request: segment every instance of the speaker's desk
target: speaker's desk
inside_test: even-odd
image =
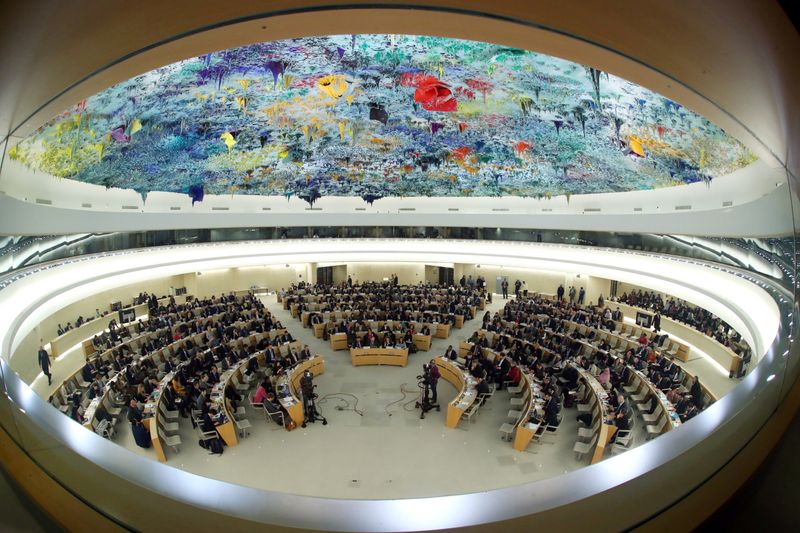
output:
[[[370,365],[381,365],[406,366],[408,359],[408,349],[404,348],[353,348],[350,350],[351,356],[351,362],[353,366]]]

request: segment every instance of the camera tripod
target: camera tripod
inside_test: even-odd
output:
[[[316,407],[316,401],[317,395],[313,393],[307,396],[303,394],[304,412],[304,419],[301,427],[305,428],[309,422],[314,424],[318,418],[321,420],[323,425],[327,425],[327,419],[319,413]]]
[[[427,378],[418,384],[421,390],[419,399],[415,404],[415,408],[420,408],[421,410],[420,419],[424,419],[426,413],[434,408],[438,411],[440,411],[440,407],[438,403],[433,403],[430,398],[430,386]]]

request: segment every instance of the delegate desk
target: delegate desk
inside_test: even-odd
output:
[[[252,357],[257,357],[257,353],[252,356],[238,361],[236,365],[230,368],[221,374],[219,382],[214,385],[210,395],[210,399],[216,408],[218,413],[223,413],[225,416],[225,423],[217,424],[215,428],[218,434],[230,448],[238,444],[237,430],[233,414],[230,412],[225,404],[225,389],[229,386],[234,386],[231,382],[235,375],[238,382],[242,383],[242,371],[247,368],[247,364]]]
[[[660,415],[655,425],[660,424],[663,416],[664,418],[664,425],[660,433],[664,433],[681,425],[681,421],[672,404],[667,400],[666,395],[651,382],[643,372],[637,370],[631,373],[631,382],[638,382],[637,389],[635,394],[639,394],[646,388],[649,392],[648,399],[654,397],[657,404],[656,408]]]
[[[520,384],[523,388],[523,394],[524,404],[520,410],[522,414],[516,423],[515,435],[513,444],[513,448],[518,451],[525,451],[530,442],[540,429],[540,424],[530,421],[535,409],[543,403],[543,400],[538,399],[540,389],[537,383],[533,380],[533,375],[527,372],[523,372],[521,377]]]
[[[417,333],[413,335],[413,341],[417,349],[421,351],[430,351],[432,336],[430,335],[425,335]]]
[[[450,324],[444,323],[435,323],[436,329],[432,336],[437,338],[446,339],[449,337],[450,331]]]
[[[477,400],[476,380],[467,370],[464,366],[439,356],[435,359],[435,363],[439,369],[441,377],[448,381],[459,391],[455,399],[451,401],[448,406],[446,426],[450,428],[455,428],[464,412]]]
[[[287,412],[289,416],[297,425],[301,425],[304,421],[303,403],[299,396],[299,382],[306,370],[310,371],[315,377],[324,373],[324,361],[321,356],[317,355],[309,359],[299,363],[280,376],[277,382],[277,388],[280,403]]]
[[[116,387],[116,384],[121,373],[118,373],[107,381],[104,387],[102,394],[93,398],[83,413],[84,422],[83,426],[92,431],[94,431],[93,424],[97,411],[101,406],[105,408],[104,404],[108,403],[108,396],[112,388]]]
[[[348,339],[346,333],[335,333],[330,335],[329,339],[330,343],[330,346],[333,351],[344,350],[348,350]]]
[[[406,366],[408,359],[408,348],[350,348],[351,358],[351,362],[353,366],[370,365],[379,365]]]
[[[573,363],[569,364],[578,371],[580,381],[583,381],[586,387],[587,394],[594,396],[593,419],[598,416],[601,422],[599,429],[599,433],[591,461],[591,465],[602,460],[606,447],[617,430],[615,425],[607,423],[609,416],[613,415],[613,411],[610,410],[608,403],[608,393],[593,375],[581,367]]]
[[[161,441],[159,430],[159,426],[161,422],[160,415],[161,402],[163,397],[162,393],[166,386],[175,376],[176,372],[172,371],[164,376],[157,387],[151,394],[149,400],[145,405],[143,413],[143,422],[149,430],[152,445],[160,462],[166,462],[166,456],[164,451],[164,447]]]

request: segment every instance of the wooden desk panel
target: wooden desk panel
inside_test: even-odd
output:
[[[436,330],[434,336],[437,338],[448,339],[450,332],[450,325],[445,323],[437,323],[436,326]]]
[[[350,350],[351,354],[351,362],[353,366],[370,365],[379,365],[406,366],[408,359],[408,350],[396,348],[354,348]]]
[[[346,333],[336,333],[329,336],[330,346],[333,351],[344,350],[348,350],[348,341]]]
[[[421,351],[429,351],[431,346],[431,335],[413,334],[413,341],[417,349]]]
[[[528,422],[528,418],[524,417],[517,426],[513,446],[514,449],[518,451],[525,451],[530,443],[530,442],[539,429],[540,425],[534,423]]]

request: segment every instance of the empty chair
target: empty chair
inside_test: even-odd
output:
[[[626,394],[631,395],[637,393],[642,385],[640,381],[636,380],[632,380],[629,384],[622,387]]]
[[[654,437],[660,435],[663,430],[665,426],[667,421],[667,417],[665,416],[660,418],[660,420],[657,424],[653,425],[646,425],[647,435],[647,439],[649,440]]]
[[[479,399],[476,399],[463,413],[461,419],[462,420],[465,418],[471,423],[472,416],[476,415],[480,407],[481,403]]]
[[[178,447],[181,443],[181,439],[179,435],[170,435],[159,431],[159,436],[162,441],[167,445],[171,447],[175,453],[179,453],[179,449]]]
[[[518,420],[521,415],[522,415],[522,411],[512,409],[508,411],[507,416],[508,419]]]
[[[642,416],[643,420],[647,423],[655,423],[661,415],[662,414],[660,410],[658,410],[650,415],[648,412],[642,412]]]
[[[166,433],[173,434],[179,431],[179,422],[167,422],[169,421],[159,419],[159,424],[164,430]]]
[[[528,397],[528,394],[526,390],[526,393],[521,397],[511,398],[510,401],[510,405],[513,407],[518,407],[524,405]]]
[[[252,427],[252,426],[249,420],[245,418],[239,419],[234,418],[234,421],[239,433],[243,438],[249,435],[248,429]]]
[[[633,433],[629,430],[622,430],[618,432],[617,437],[614,442],[611,451],[612,455],[616,455],[624,452],[630,450],[634,446],[635,440]]]
[[[576,459],[581,460],[585,454],[592,452],[598,439],[598,435],[595,434],[592,439],[588,442],[577,441],[574,446],[573,450],[576,454]]]
[[[648,412],[652,409],[653,405],[654,400],[655,402],[655,397],[651,396],[649,400],[644,402],[638,403],[636,403],[636,407],[638,411],[644,413],[644,412]]]
[[[524,385],[521,381],[520,384],[516,386],[506,388],[510,395],[516,395],[521,393],[524,387]]]
[[[178,410],[168,410],[164,402],[159,402],[159,412],[163,415],[165,419],[172,420],[177,420],[179,416]]]
[[[112,416],[117,417],[121,412],[121,408],[111,406],[108,396],[104,396],[101,402],[107,413]]]
[[[650,390],[647,386],[643,386],[640,392],[631,395],[631,399],[635,402],[640,403],[645,401],[650,394]]]
[[[237,375],[233,375],[230,381],[230,383],[239,391],[243,391],[241,392],[248,390],[248,385],[244,384],[242,384],[239,380]]]
[[[595,417],[595,420],[591,427],[578,428],[578,434],[579,440],[587,441],[596,433],[599,431],[600,423],[600,417]]]
[[[510,441],[512,440],[512,436],[515,428],[515,425],[511,423],[503,423],[500,428],[501,437],[503,440]]]

